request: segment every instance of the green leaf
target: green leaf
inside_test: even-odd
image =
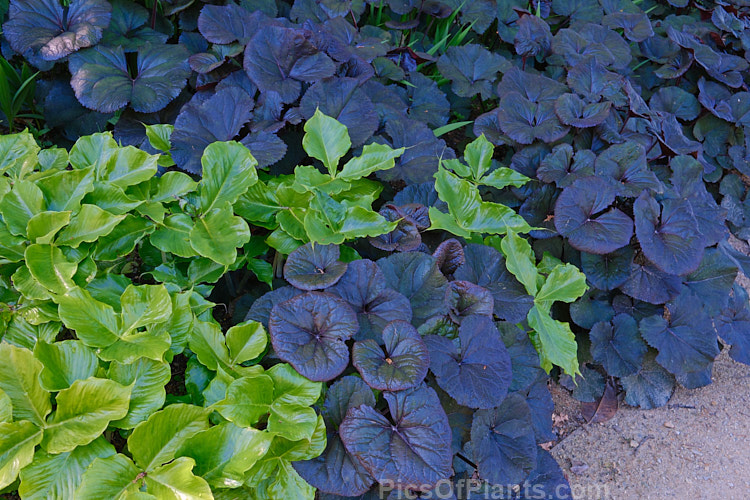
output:
[[[560,301],[569,303],[574,301],[584,294],[588,288],[585,275],[581,272],[573,264],[564,264],[556,266],[549,274],[545,282],[536,295],[535,300],[539,302],[549,302]]]
[[[274,191],[268,188],[261,180],[248,189],[246,193],[240,197],[234,207],[235,212],[247,220],[255,224],[268,229],[272,229],[277,226],[276,219],[276,214],[284,207],[279,201]]]
[[[335,178],[339,160],[350,150],[352,144],[346,127],[335,119],[325,115],[317,108],[315,113],[304,125],[305,134],[302,142],[304,150],[311,156],[321,161],[327,169],[331,176]]]
[[[401,156],[405,150],[404,148],[393,149],[389,146],[375,143],[364,146],[361,156],[348,161],[337,176],[338,179],[351,180],[365,177],[376,171],[381,171],[390,169],[395,166],[395,159]]]
[[[524,219],[507,206],[496,203],[482,201],[477,187],[468,181],[461,179],[441,166],[435,176],[436,180],[435,187],[441,200],[447,203],[450,215],[455,219],[455,224],[443,224],[443,226],[458,225],[463,231],[480,233],[503,234],[510,230],[521,232],[527,232],[531,229]],[[447,226],[439,228],[449,230]],[[431,229],[439,227],[431,225]],[[439,222],[443,222],[442,218]]]
[[[109,457],[115,455],[115,448],[103,437],[99,437],[87,445],[77,447],[73,451],[52,455],[40,450],[36,455],[33,462],[22,469],[20,474],[21,482],[17,492],[25,500],[69,499],[80,498],[75,496],[76,490],[80,484],[83,474],[95,459]]]
[[[268,261],[257,259],[248,259],[247,264],[247,269],[254,273],[258,280],[266,284],[270,287],[272,287],[273,279],[273,267]]]
[[[168,332],[162,329],[154,329],[152,330],[140,331],[124,335],[112,344],[104,348],[99,351],[99,358],[106,361],[118,361],[124,363],[130,363],[141,357],[157,360],[162,359],[164,354],[170,347],[170,338]]]
[[[79,246],[82,242],[92,242],[103,236],[108,235],[125,217],[125,215],[114,215],[102,209],[95,205],[83,204],[80,210],[73,218],[72,222],[57,236],[56,244],[68,246],[75,248]]]
[[[121,331],[126,332],[150,325],[167,321],[172,314],[171,299],[165,285],[147,285],[135,286],[131,285],[126,288],[121,298],[122,310],[122,318]]]
[[[95,176],[94,167],[76,170],[64,170],[42,178],[37,181],[37,185],[42,192],[44,196],[48,210],[55,211],[78,211],[81,202],[86,195],[94,190],[94,184]]]
[[[51,170],[63,170],[67,167],[69,162],[67,150],[57,147],[52,147],[42,150],[38,154],[38,161],[42,171]]]
[[[13,186],[12,190],[4,196],[0,202],[0,211],[9,230],[12,234],[20,236],[25,236],[28,223],[33,216],[44,211],[45,209],[44,197],[42,191],[33,183],[29,181],[18,181]]]
[[[303,242],[294,238],[282,229],[278,228],[271,233],[265,240],[268,245],[283,255],[288,255],[303,244]]]
[[[6,422],[10,422],[13,418],[12,410],[13,410],[12,402],[10,398],[7,393],[0,388],[0,423]]]
[[[246,321],[228,329],[226,336],[226,344],[229,350],[231,364],[238,364],[255,359],[262,354],[266,347],[267,343],[267,334],[262,324],[255,321]]]
[[[95,259],[101,261],[111,261],[128,255],[132,253],[139,241],[148,235],[153,233],[156,227],[153,222],[127,213],[124,218],[109,234],[98,239],[96,248],[94,254]]]
[[[178,451],[178,456],[185,456],[193,458],[197,462],[193,472],[206,480],[212,488],[239,488],[244,481],[244,475],[268,450],[273,439],[273,434],[250,428],[241,428],[230,422],[225,422],[206,430],[202,431],[185,441]]]
[[[267,374],[259,374],[254,376],[242,377],[232,382],[228,387],[225,399],[217,403],[213,406],[223,417],[241,427],[251,427],[257,423],[260,417],[268,413],[274,400],[274,386],[273,381]]]
[[[170,138],[174,129],[174,125],[164,124],[156,124],[154,125],[145,125],[146,135],[152,147],[163,152],[169,152],[171,147]]]
[[[54,211],[45,211],[37,214],[30,218],[27,225],[26,232],[28,239],[34,243],[47,244],[51,243],[57,232],[68,224],[71,218],[71,211],[65,211],[60,212]]]
[[[20,470],[32,462],[34,454],[34,448],[42,440],[42,430],[30,421],[20,421],[9,423],[0,423],[0,490],[15,482]]]
[[[93,191],[84,197],[83,202],[95,205],[115,215],[122,215],[138,208],[146,202],[145,200],[132,198],[127,195],[122,188],[116,186],[106,182],[95,182]]]
[[[191,472],[196,462],[191,458],[181,457],[149,473],[144,477],[148,492],[153,494],[157,498],[161,500],[205,500],[214,499],[211,490],[207,482],[201,478],[196,476]]]
[[[0,264],[11,262],[18,262],[24,259],[24,255],[26,238],[19,236],[15,236],[10,233],[6,225],[0,222]]]
[[[470,143],[465,147],[464,154],[465,161],[469,165],[474,180],[477,181],[490,169],[494,150],[494,146],[486,138],[483,134]]]
[[[158,165],[157,167],[158,155],[151,155],[133,146],[128,146],[119,148],[111,154],[100,175],[100,179],[105,180],[118,187],[125,188],[150,179],[157,173]]]
[[[95,353],[80,341],[74,340],[68,340],[60,342],[48,343],[39,340],[34,347],[34,356],[44,365],[38,380],[46,391],[56,392],[68,388],[74,381],[86,379],[95,375],[98,368],[98,359]]]
[[[201,161],[203,169],[203,176],[199,185],[199,206],[203,215],[215,209],[220,208],[227,203],[232,204],[236,202],[238,198],[246,192],[248,188],[257,182],[257,174],[255,168],[257,162],[248,149],[243,145],[234,141],[228,142],[218,142],[211,144],[205,149]]]
[[[73,498],[87,499],[128,500],[135,499],[141,485],[139,479],[140,472],[129,458],[121,454],[117,454],[106,458],[96,458],[82,475],[80,484]]]
[[[194,227],[190,233],[190,242],[194,250],[203,256],[223,265],[231,265],[236,259],[236,249],[242,246],[250,240],[250,231],[246,221],[232,214],[232,209],[230,203],[226,203],[222,206],[212,210],[196,221]]]
[[[440,137],[445,134],[453,131],[463,127],[470,124],[472,124],[475,122],[470,120],[471,121],[461,121],[444,125],[433,130],[433,132],[436,137]]]
[[[271,406],[269,410],[268,424],[267,428],[269,432],[286,439],[297,441],[303,439],[309,439],[315,431],[317,422],[317,414],[312,408],[305,406],[275,402]]]
[[[577,357],[577,346],[575,337],[568,324],[554,320],[547,311],[541,309],[535,304],[529,312],[527,318],[530,326],[536,334],[532,338],[539,354],[542,368],[549,373],[553,364],[561,367],[565,373],[573,377],[580,372]]]
[[[467,239],[471,237],[473,233],[470,231],[458,225],[455,218],[451,215],[440,211],[434,207],[429,207],[429,216],[431,223],[430,230],[441,229],[449,232],[453,234]]]
[[[170,171],[158,178],[151,179],[156,183],[156,188],[151,197],[151,201],[156,202],[170,202],[175,201],[179,198],[193,192],[197,189],[198,185],[190,176],[181,172]]]
[[[193,219],[187,215],[178,213],[169,216],[164,219],[163,225],[160,225],[151,236],[150,240],[153,245],[161,251],[174,254],[180,257],[189,258],[197,255],[190,242],[190,233],[194,227]]]
[[[306,406],[310,406],[316,403],[321,396],[322,382],[313,382],[299,374],[291,365],[284,363],[273,365],[266,373],[274,381],[274,400],[285,403]]]
[[[530,245],[527,240],[519,236],[514,231],[509,231],[507,235],[501,240],[501,250],[506,258],[506,267],[525,287],[529,295],[536,296],[538,288],[538,273],[534,253]]]
[[[41,363],[35,358],[30,350],[5,343],[0,343],[0,389],[4,391],[12,401],[13,420],[27,420],[37,426],[44,425],[45,418],[51,412],[50,394],[42,388],[39,382],[39,375],[43,368]]]
[[[331,195],[337,194],[350,188],[350,183],[344,179],[331,177],[331,175],[320,172],[316,167],[308,165],[295,166],[294,175],[294,181],[292,185],[293,190],[299,195],[303,195],[309,192],[322,192]],[[302,196],[297,196],[297,203],[288,203],[292,206],[303,206],[307,204],[307,199]]]
[[[123,385],[132,386],[132,390],[127,414],[124,418],[111,422],[112,426],[124,429],[130,429],[146,419],[152,414],[163,406],[166,395],[165,386],[170,381],[171,375],[170,366],[166,362],[143,358],[139,358],[131,364],[125,364],[115,361],[111,363],[107,373],[107,377]]]
[[[340,244],[347,240],[381,235],[389,232],[396,228],[397,223],[388,221],[376,212],[355,205],[347,211],[346,216],[339,228],[330,227],[320,212],[311,210],[307,212],[304,222],[307,233],[311,241],[323,244]]]
[[[509,186],[520,187],[528,183],[530,179],[524,175],[516,171],[506,167],[499,167],[477,181],[481,184],[501,189]]]
[[[224,342],[224,337],[219,326],[215,323],[196,320],[192,331],[189,338],[189,347],[196,355],[201,364],[212,370],[216,371],[220,365],[230,366],[229,352]]]
[[[268,451],[247,474],[246,486],[250,487],[259,498],[278,498],[313,499],[315,490],[300,477],[291,465],[292,461],[307,460],[320,456],[326,446],[326,431],[322,416],[319,415],[315,431],[311,438],[297,441],[291,441],[278,437],[274,439]]]
[[[104,432],[110,421],[122,418],[127,414],[131,391],[131,387],[123,386],[111,380],[96,378],[75,381],[70,387],[59,392],[56,398],[57,408],[45,427],[42,445],[48,453],[53,454],[71,451],[78,446],[88,444]]]
[[[0,136],[0,174],[7,173],[18,180],[23,177],[29,172],[31,172],[37,163],[37,155],[40,149],[31,133],[25,131],[20,133]]]
[[[77,287],[72,289],[66,294],[58,297],[60,318],[67,328],[75,331],[78,338],[91,347],[107,347],[118,340],[120,331],[118,317],[113,308],[109,305],[94,299],[88,291]]]
[[[118,149],[118,145],[114,140],[111,132],[104,132],[82,137],[78,139],[70,151],[69,160],[74,169],[83,169],[93,165],[98,178],[104,164],[105,165],[113,152]]]
[[[128,439],[128,448],[136,464],[148,473],[157,467],[174,459],[177,450],[185,440],[208,428],[208,417],[210,410],[195,406],[183,404],[175,404],[153,414],[145,421],[137,425]]]

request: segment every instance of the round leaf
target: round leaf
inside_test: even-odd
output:
[[[290,254],[284,266],[284,276],[287,281],[298,289],[307,290],[320,290],[335,284],[346,272],[347,264],[339,261],[340,252],[337,245],[314,245],[308,242]]]
[[[290,363],[301,374],[311,380],[324,381],[333,379],[345,369],[349,362],[349,352],[345,341],[352,337],[358,330],[358,321],[354,312],[346,302],[332,294],[317,292],[308,292],[277,305],[272,309],[269,324],[270,337],[275,352],[281,359]]]
[[[427,347],[419,334],[410,323],[403,321],[394,321],[385,326],[382,336],[385,345],[382,349],[375,340],[369,339],[355,343],[352,350],[352,359],[353,363],[367,384],[374,389],[390,391],[398,391],[414,387],[421,383],[427,372],[430,362]]]
[[[490,317],[475,315],[465,318],[460,327],[457,340],[434,335],[426,336],[425,341],[430,353],[430,368],[435,375],[439,386],[455,399],[459,404],[473,408],[492,408],[497,406],[507,394],[513,377],[510,357],[498,331]]]

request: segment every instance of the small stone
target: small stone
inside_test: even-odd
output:
[[[669,421],[668,421],[663,424],[665,428],[673,429],[675,426],[673,422]]]
[[[573,461],[573,464],[570,469],[574,474],[578,475],[582,474],[588,470],[589,469],[589,465],[584,462],[578,461]]]
[[[639,445],[639,443],[635,440],[630,440],[629,445],[633,448],[637,448]]]

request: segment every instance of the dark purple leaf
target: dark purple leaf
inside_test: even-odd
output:
[[[282,286],[263,295],[254,301],[245,317],[245,321],[251,320],[260,322],[268,329],[268,323],[272,308],[276,305],[303,293],[305,293],[291,286]]]
[[[434,390],[423,385],[416,388],[394,393],[383,393],[390,410],[391,421],[371,407],[364,405],[350,409],[340,428],[341,438],[348,452],[360,461],[379,483],[400,488],[419,490],[425,489],[452,475],[451,429],[446,415]]]
[[[284,266],[284,278],[295,287],[307,291],[324,289],[337,283],[347,270],[347,264],[339,261],[340,252],[337,245],[324,245],[308,243],[299,247],[289,255]]]
[[[522,57],[533,57],[546,55],[550,50],[552,39],[550,28],[546,21],[534,15],[522,15],[517,22],[518,30],[515,37],[514,44],[517,54]]]
[[[574,94],[565,94],[559,97],[555,103],[555,110],[558,117],[564,125],[570,125],[579,128],[584,128],[593,127],[605,121],[609,114],[611,105],[611,102],[587,103]]]
[[[597,288],[603,290],[613,290],[624,284],[630,276],[630,266],[633,260],[633,248],[630,246],[626,246],[612,252],[600,255],[583,252],[581,254],[581,266],[589,282]]]
[[[503,72],[510,68],[510,64],[504,57],[489,51],[479,44],[468,44],[449,47],[443,55],[438,59],[437,66],[443,76],[451,81],[451,87],[454,93],[461,97],[471,97],[479,93],[484,100],[492,97],[493,86],[499,72]]]
[[[451,238],[444,241],[438,246],[433,254],[441,271],[445,276],[450,277],[454,274],[459,267],[465,263],[465,257],[462,245],[458,240]]]
[[[625,36],[628,40],[636,42],[641,42],[651,37],[654,33],[648,17],[644,12],[616,12],[604,16],[602,23],[611,29],[622,28]]]
[[[629,141],[621,144],[614,144],[600,154],[595,160],[595,172],[597,176],[608,181],[614,188],[617,196],[632,197],[637,197],[645,190],[660,194],[663,190],[661,183],[653,172],[648,167],[645,148],[637,142]]]
[[[681,281],[679,277],[667,274],[653,266],[646,264],[639,264],[634,262],[631,266],[630,276],[626,282],[621,286],[621,290],[632,298],[653,304],[663,304],[678,294]]]
[[[460,404],[467,407],[488,409],[498,406],[507,395],[512,379],[511,359],[498,331],[490,317],[474,315],[465,317],[459,329],[458,338],[452,339],[435,335],[424,336],[425,342],[429,350],[431,363],[430,368],[435,375],[438,385]]]
[[[582,251],[599,254],[609,253],[628,244],[633,233],[633,221],[616,207],[604,212],[613,203],[615,196],[614,190],[603,180],[595,176],[577,180],[573,185],[566,188],[558,198],[555,208],[555,227],[561,235],[566,236],[572,247]]]
[[[387,324],[382,332],[383,348],[375,340],[369,339],[355,342],[352,351],[352,362],[366,383],[374,389],[386,391],[399,391],[415,387],[421,383],[426,375],[430,364],[429,352],[421,336],[411,324],[405,321],[397,320]]]
[[[256,33],[247,45],[244,60],[244,67],[251,80],[262,92],[273,91],[278,92],[284,103],[291,103],[299,97],[302,87],[301,82],[314,82],[333,75],[335,71],[335,65],[329,57],[317,49],[309,40],[312,34],[305,30],[281,27],[265,24]]]
[[[168,36],[145,25],[149,19],[149,12],[143,7],[135,3],[124,0],[110,1],[112,6],[111,21],[108,27],[104,32],[100,42],[102,45],[115,46],[121,46],[125,52],[135,51],[142,45],[149,43],[158,45],[166,43]]]
[[[568,133],[569,128],[561,123],[556,116],[554,103],[548,101],[537,103],[530,101],[517,92],[511,92],[503,95],[498,108],[498,119],[501,130],[512,139],[522,144],[531,144],[536,138],[548,143],[558,141]]]
[[[345,341],[351,338],[358,330],[358,323],[356,315],[346,302],[332,294],[317,292],[308,292],[273,306],[269,321],[269,333],[275,353],[283,360],[289,363],[302,375],[313,381],[324,381],[331,380],[340,374],[349,363],[349,351]]]
[[[589,334],[591,341],[591,355],[597,362],[601,363],[610,375],[617,377],[625,377],[636,373],[640,368],[644,356],[648,349],[640,336],[637,322],[632,316],[625,314],[618,314],[609,322],[600,322],[594,325]]]
[[[77,53],[70,57],[71,85],[79,101],[86,107],[102,112],[111,112],[123,108],[129,103],[135,111],[149,113],[161,110],[180,93],[185,84],[190,71],[187,60],[190,53],[181,45],[146,45],[138,50],[136,74],[131,75],[123,50],[119,47],[112,48],[96,47]]]
[[[521,395],[515,393],[509,395],[497,408],[477,411],[474,416],[471,432],[471,440],[474,461],[477,465],[479,476],[490,483],[500,485],[518,484],[523,481],[536,466],[537,456],[537,446],[529,408]]]
[[[385,277],[377,264],[368,260],[356,260],[348,264],[347,270],[338,282],[327,291],[340,297],[350,305],[357,315],[360,327],[358,333],[354,336],[355,340],[372,339],[382,342],[382,333],[386,325],[392,321],[411,321],[412,317],[411,305],[408,299],[399,293],[387,287]]]
[[[489,291],[468,281],[450,281],[446,293],[446,301],[448,305],[448,314],[452,321],[458,324],[462,323],[463,319],[473,315],[481,315],[493,318],[493,296]]]
[[[57,61],[82,48],[90,47],[98,43],[102,36],[103,31],[110,23],[112,6],[104,0],[72,0],[67,7],[63,7],[57,0],[14,0],[9,5],[8,20],[3,26],[3,33],[15,52],[25,55],[39,55],[44,61]]]

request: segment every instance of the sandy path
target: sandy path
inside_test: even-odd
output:
[[[724,351],[715,362],[712,385],[695,390],[677,389],[667,406],[652,410],[641,410],[623,406],[611,421],[601,424],[583,424],[576,428],[552,449],[552,453],[568,475],[576,500],[602,499],[750,500],[750,367],[732,361]],[[570,418],[571,422],[580,421],[578,405],[563,389],[553,388],[557,412]]]

